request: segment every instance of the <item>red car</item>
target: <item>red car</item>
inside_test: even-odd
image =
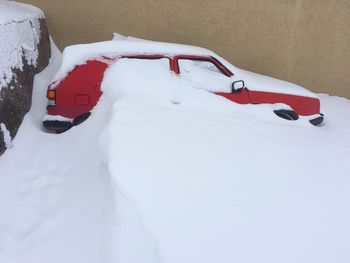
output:
[[[308,116],[310,123],[314,125],[320,125],[324,118],[320,111],[320,101],[315,94],[297,85],[265,76],[246,71],[235,67],[209,50],[190,46],[166,43],[135,41],[112,41],[83,45],[77,45],[66,48],[63,55],[63,62],[61,68],[52,84],[48,87],[47,96],[49,102],[47,108],[47,114],[43,122],[44,126],[49,130],[56,132],[62,132],[84,121],[90,114],[91,109],[96,105],[102,93],[100,87],[106,69],[113,63],[120,59],[167,59],[169,63],[169,69],[177,74],[182,76],[192,83],[194,87],[204,89],[226,98],[234,102],[241,104],[281,103],[289,105],[291,109],[282,109],[274,111],[279,117],[290,120],[297,120],[300,116]]]

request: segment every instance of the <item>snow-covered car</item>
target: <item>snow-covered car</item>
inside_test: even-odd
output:
[[[155,60],[164,59],[168,61],[169,70],[184,78],[195,88],[206,90],[240,104],[272,104],[279,103],[287,106],[273,111],[281,118],[291,120],[296,120],[301,116],[306,116],[312,125],[318,125],[322,123],[324,118],[320,111],[320,100],[315,94],[304,88],[291,83],[239,69],[211,51],[206,49],[192,46],[168,43],[162,43],[150,41],[126,40],[108,41],[67,47],[63,54],[63,61],[59,70],[49,87],[47,93],[48,102],[47,111],[43,123],[46,128],[55,132],[62,132],[87,119],[92,109],[97,103],[102,93],[100,88],[104,73],[109,66],[121,59],[140,59]]]

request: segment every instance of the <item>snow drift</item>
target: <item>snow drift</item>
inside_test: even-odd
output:
[[[161,61],[157,63],[132,60],[122,60],[107,71],[103,85],[104,99],[110,100],[110,119],[100,141],[116,195],[116,208],[115,215],[118,223],[115,228],[115,258],[120,262],[314,262],[347,262],[349,258],[350,241],[349,212],[347,208],[350,200],[348,162],[350,155],[349,145],[344,136],[350,132],[350,124],[345,115],[334,113],[339,110],[331,101],[341,104],[339,99],[322,96],[325,111],[331,118],[323,128],[315,128],[302,121],[289,122],[272,115],[271,105],[247,106],[237,105],[207,92],[193,89],[184,79],[175,78]],[[344,101],[347,111],[350,106],[348,101]]]

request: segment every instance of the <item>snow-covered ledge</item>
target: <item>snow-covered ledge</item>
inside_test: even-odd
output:
[[[26,112],[30,109],[32,92],[33,81],[35,74],[39,72],[47,66],[50,55],[50,48],[49,35],[47,29],[43,12],[39,9],[31,5],[10,1],[0,0],[0,103],[0,123],[7,128],[6,141],[9,141],[8,135],[12,139],[16,134]],[[5,135],[2,128],[0,131],[0,153],[1,155],[8,145],[5,141]]]

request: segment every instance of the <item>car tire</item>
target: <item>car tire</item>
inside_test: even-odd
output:
[[[76,126],[82,123],[86,120],[88,119],[88,118],[91,114],[92,113],[89,112],[85,113],[77,117],[73,120],[73,125]]]
[[[298,112],[297,114],[296,112],[292,110],[281,109],[279,110],[275,110],[274,113],[281,118],[288,120],[298,120],[299,118]]]
[[[57,134],[62,133],[68,130],[73,126],[72,123],[72,122],[67,121],[51,120],[47,120],[42,122],[46,130],[50,132],[57,133]]]
[[[323,123],[324,119],[324,114],[320,113],[319,116],[311,120],[309,120],[310,123],[315,126],[319,126]]]

